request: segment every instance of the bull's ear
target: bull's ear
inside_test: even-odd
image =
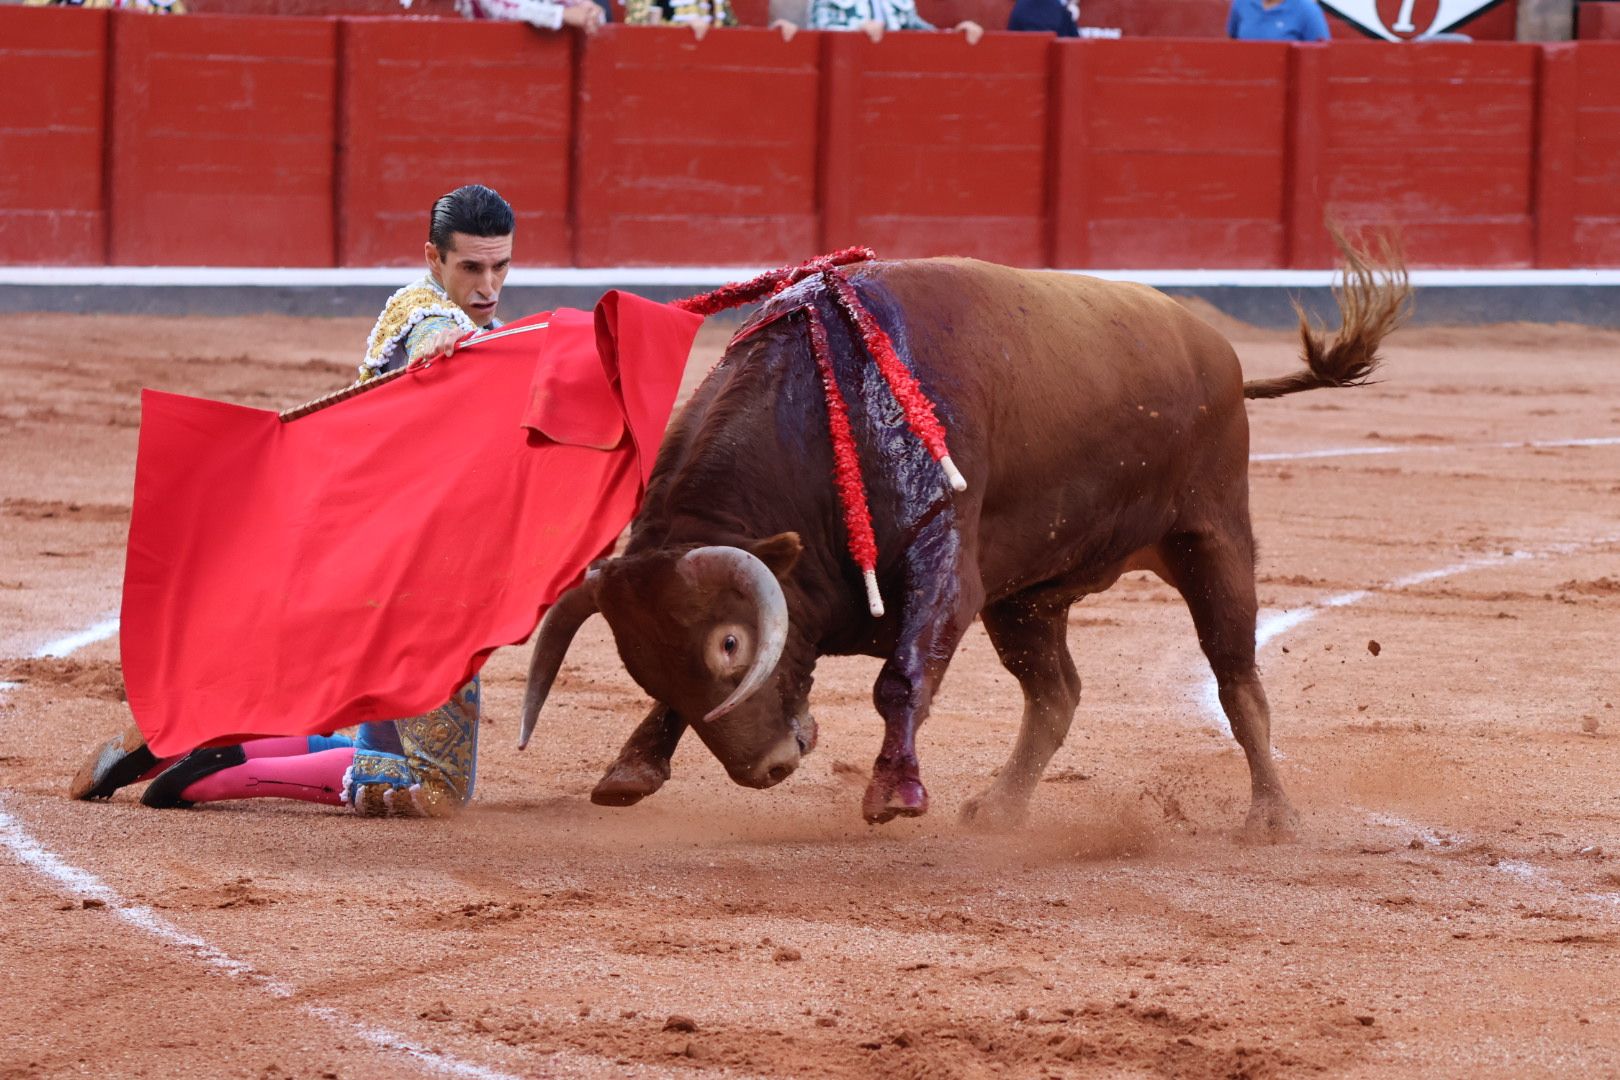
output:
[[[802,544],[796,532],[784,532],[755,542],[747,549],[767,566],[778,579],[784,579],[796,563],[802,551]]]

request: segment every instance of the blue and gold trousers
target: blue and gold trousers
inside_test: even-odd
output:
[[[437,817],[450,816],[473,796],[481,697],[479,677],[475,676],[440,707],[418,717],[362,724],[356,739],[354,759],[343,779],[343,800],[363,816],[397,815]]]

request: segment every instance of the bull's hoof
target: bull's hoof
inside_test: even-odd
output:
[[[1299,817],[1284,796],[1269,798],[1256,798],[1252,804],[1240,837],[1241,842],[1257,845],[1287,843],[1296,840],[1299,828]]]
[[[869,824],[882,824],[899,817],[917,817],[926,813],[928,806],[928,794],[919,779],[888,780],[875,776],[866,792],[863,802],[863,817]]]
[[[1027,816],[1027,800],[1005,795],[992,788],[969,799],[963,806],[960,812],[961,823],[976,829],[992,832],[1010,831],[1021,825]]]
[[[647,762],[620,762],[615,763],[594,788],[590,797],[594,804],[606,806],[627,807],[656,792],[670,776],[669,770]]]

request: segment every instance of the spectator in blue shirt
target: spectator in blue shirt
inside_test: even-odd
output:
[[[1324,15],[1317,0],[1232,0],[1227,27],[1229,37],[1241,40],[1328,41],[1330,36]]]
[[[1006,28],[1011,31],[1053,32],[1060,37],[1078,37],[1078,5],[1070,0],[1016,0]]]

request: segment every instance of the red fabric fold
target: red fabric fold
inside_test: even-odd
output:
[[[566,310],[521,321],[372,391],[285,424],[273,412],[145,390],[123,597],[121,648],[129,706],[155,754],[166,756],[207,744],[255,736],[310,734],[365,721],[411,716],[441,705],[499,646],[524,641],[549,605],[613,544],[638,504],[701,317],[626,294],[609,294],[592,316]],[[539,388],[547,388],[547,404],[534,408]]]

